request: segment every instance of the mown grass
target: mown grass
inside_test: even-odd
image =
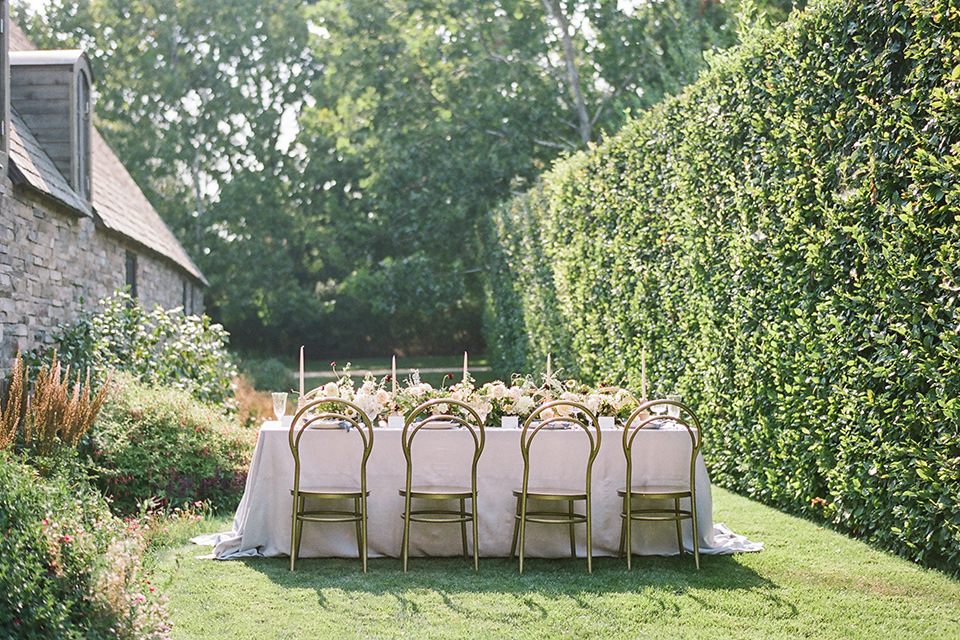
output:
[[[404,574],[397,559],[373,559],[368,574],[361,574],[357,560],[305,559],[292,574],[286,558],[218,562],[196,558],[208,549],[187,544],[171,548],[156,570],[157,582],[170,599],[175,639],[385,638],[862,638],[867,639],[960,638],[960,583],[940,573],[924,569],[809,522],[791,517],[720,489],[714,489],[715,520],[766,546],[764,553],[702,558],[702,569],[697,573],[690,558],[637,558],[631,572],[616,558],[598,558],[592,575],[586,573],[584,560],[529,560],[521,576],[512,561],[482,558],[480,572],[473,572],[471,563],[457,558],[416,558]],[[228,518],[206,525],[229,529]]]

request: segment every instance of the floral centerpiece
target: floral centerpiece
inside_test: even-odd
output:
[[[359,407],[375,427],[381,418],[389,412],[391,401],[390,393],[385,389],[386,378],[379,381],[371,374],[367,374],[361,384],[357,387],[347,365],[342,374],[336,371],[336,363],[332,363],[333,368],[338,377],[337,381],[331,381],[307,393],[306,397],[308,401],[324,397],[337,398],[351,402]],[[317,407],[322,411],[336,409],[331,402],[328,407],[325,402]],[[351,409],[345,412],[348,416],[353,417]]]
[[[544,376],[543,385],[537,385],[532,376],[515,374],[509,384],[498,380],[476,387],[474,379],[468,374],[459,382],[448,384],[455,377],[448,373],[437,388],[422,380],[419,371],[414,370],[402,385],[388,376],[379,380],[368,373],[359,384],[351,373],[349,364],[340,373],[332,363],[338,379],[319,386],[306,394],[306,399],[326,397],[339,398],[355,403],[370,419],[374,426],[384,425],[390,415],[409,416],[415,408],[430,400],[448,398],[466,403],[475,411],[487,427],[498,427],[505,416],[516,416],[521,424],[542,404],[551,400],[562,400],[582,404],[596,416],[612,416],[620,424],[624,423],[638,403],[637,398],[628,390],[603,384],[592,387],[571,379],[564,379],[554,374]],[[544,420],[557,415],[574,417],[578,412],[575,408],[559,407],[540,415]],[[445,414],[452,410],[448,403],[439,403],[432,408],[432,415]]]

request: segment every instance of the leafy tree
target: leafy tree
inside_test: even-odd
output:
[[[612,1],[608,0],[317,0],[308,4],[287,0],[48,0],[46,10],[34,15],[20,7],[15,16],[41,46],[83,46],[91,54],[97,80],[97,124],[212,283],[207,298],[213,317],[227,326],[237,345],[272,351],[306,343],[318,350],[345,353],[479,349],[484,256],[479,225],[494,205],[524,188],[558,157],[590,145],[617,131],[632,112],[645,109],[694,79],[708,49],[730,45],[735,38],[731,9],[713,0]]]
[[[450,349],[457,340],[476,340],[483,294],[477,273],[485,269],[477,225],[495,204],[522,188],[561,154],[579,149],[618,129],[629,110],[645,108],[696,77],[705,47],[730,44],[734,38],[727,14],[719,4],[674,0],[623,10],[609,2],[412,0],[322,0],[313,4],[309,15],[315,27],[311,50],[322,75],[311,87],[315,105],[305,110],[299,143],[311,152],[304,158],[302,204],[322,221],[315,245],[323,278],[338,284],[327,290],[335,314],[354,315],[353,327],[367,326],[371,340],[386,326],[388,344]],[[351,249],[346,259],[338,253],[343,246]],[[414,343],[418,335],[428,344]]]
[[[290,301],[303,301],[304,278],[297,246],[303,223],[290,197],[292,161],[290,124],[296,122],[313,70],[307,45],[308,34],[300,3],[291,0],[50,0],[42,11],[32,15],[21,6],[14,15],[40,48],[76,46],[86,48],[95,71],[96,125],[118,153],[142,189],[210,280],[207,301],[215,318],[254,343],[263,333],[279,331],[288,319],[279,311]]]

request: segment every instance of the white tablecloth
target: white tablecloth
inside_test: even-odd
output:
[[[194,539],[199,544],[214,545],[214,558],[290,555],[293,460],[288,444],[288,429],[269,421],[261,429],[232,531]],[[516,507],[512,491],[522,485],[523,464],[519,444],[520,429],[487,428],[486,445],[478,466],[479,547],[481,556],[502,557],[509,555]],[[401,450],[401,429],[377,428],[368,467],[369,555],[398,557],[401,545],[403,500],[397,491],[405,484],[405,461]],[[619,543],[622,500],[616,493],[626,482],[621,430],[604,431],[592,473],[593,547],[595,555],[616,555]],[[587,435],[579,429],[542,432],[533,440],[531,486],[583,488]],[[304,484],[323,483],[339,486],[357,486],[361,443],[356,431],[311,429],[303,435],[302,450],[316,462],[304,472]],[[458,478],[469,484],[471,435],[463,430],[421,430],[414,443],[415,480],[447,484]],[[634,478],[645,476],[682,480],[689,472],[690,438],[684,430],[643,430],[634,447]],[[710,480],[701,458],[697,462],[697,513],[701,552],[711,554],[758,550],[763,547],[713,523]],[[300,557],[357,557],[355,529],[352,524],[304,524]],[[411,523],[411,556],[449,556],[461,554],[459,526]],[[634,528],[634,551],[650,555],[672,555],[678,553],[674,523],[635,523]],[[527,526],[526,556],[561,557],[570,555],[566,527],[533,524]],[[585,556],[585,526],[577,525],[578,556]],[[692,549],[692,528],[688,520],[683,524],[685,548]]]

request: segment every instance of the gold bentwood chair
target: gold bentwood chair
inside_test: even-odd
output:
[[[464,402],[451,398],[429,400],[415,408],[406,419],[402,434],[402,448],[406,463],[406,487],[398,491],[405,501],[405,507],[402,516],[404,523],[401,552],[404,572],[408,567],[411,522],[432,523],[460,523],[464,558],[468,556],[467,531],[466,522],[472,522],[474,567],[479,568],[477,507],[477,465],[485,444],[485,433],[483,423],[474,409]],[[461,484],[438,486],[414,484],[412,447],[416,436],[424,429],[435,428],[449,422],[453,427],[466,429],[472,437],[473,453],[469,484]],[[458,508],[438,506],[433,508],[413,508],[413,500],[458,501]],[[470,500],[470,509],[466,505],[466,500]]]
[[[369,492],[366,482],[366,467],[374,442],[374,431],[370,420],[358,406],[346,400],[332,397],[320,397],[300,407],[294,417],[289,430],[289,444],[294,460],[293,496],[290,571],[294,570],[296,560],[299,554],[303,522],[356,522],[358,553],[362,561],[363,571],[367,572],[367,499]],[[338,421],[349,430],[357,432],[362,442],[362,453],[359,471],[359,487],[304,485],[301,481],[301,473],[306,463],[301,446],[301,440],[306,430]],[[354,501],[352,510],[341,508],[307,508],[307,499],[314,501]]]
[[[623,449],[626,460],[626,485],[617,492],[623,499],[622,522],[619,552],[620,558],[626,552],[629,570],[632,563],[632,524],[636,521],[675,521],[680,556],[684,553],[683,537],[681,524],[684,519],[692,522],[693,552],[696,568],[699,569],[699,544],[696,503],[696,463],[702,441],[702,431],[696,417],[690,409],[679,402],[664,400],[652,400],[642,404],[631,414],[623,431]],[[688,477],[678,482],[654,479],[638,482],[633,479],[633,451],[635,439],[642,429],[665,428],[684,429],[689,436],[691,445]],[[634,507],[634,501],[639,499],[661,501],[672,500],[672,505]],[[690,499],[690,509],[681,508],[681,499]],[[652,414],[651,408],[668,411],[664,415]]]
[[[523,572],[526,529],[527,523],[562,524],[569,527],[571,557],[576,557],[575,524],[585,523],[588,572],[592,572],[592,540],[591,487],[592,467],[599,450],[601,434],[596,416],[585,406],[577,402],[557,400],[544,403],[533,412],[525,422],[521,433],[520,444],[524,467],[522,488],[512,491],[517,500],[514,532],[510,555],[513,559],[519,551],[519,572]],[[530,479],[531,463],[531,444],[541,431],[565,425],[586,432],[589,453],[585,469],[584,491],[541,486],[531,487]],[[566,510],[533,510],[529,508],[531,500],[566,504]],[[584,502],[584,512],[576,512],[575,505],[579,500]]]

